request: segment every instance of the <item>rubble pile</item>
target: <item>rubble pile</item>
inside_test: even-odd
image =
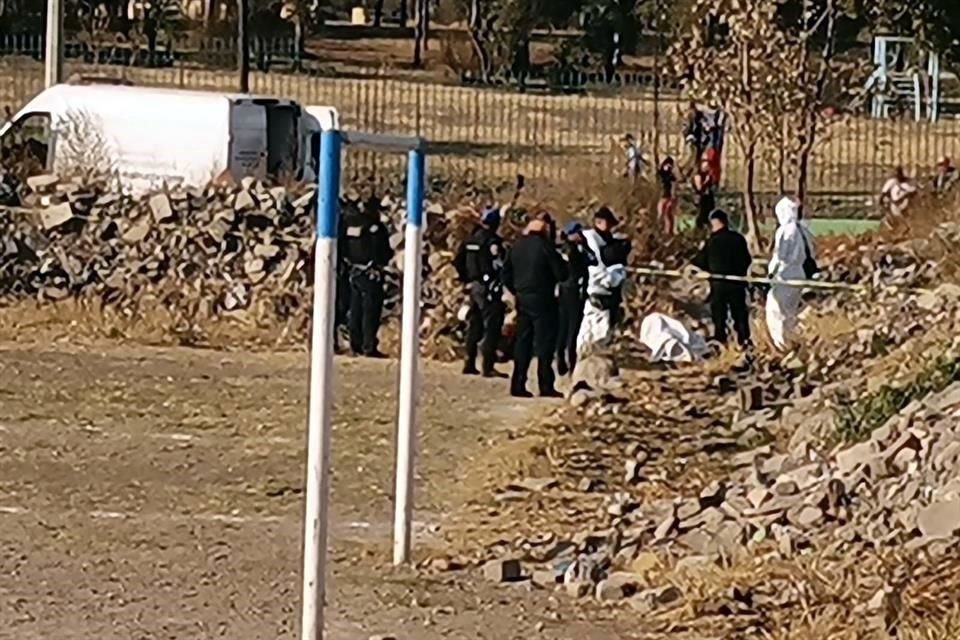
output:
[[[753,616],[752,621],[791,620],[812,605],[809,566],[836,581],[818,585],[821,601],[839,605],[839,584],[848,590],[836,615],[845,619],[853,609],[876,630],[890,632],[900,620],[899,605],[910,591],[920,602],[950,602],[960,583],[960,383],[960,287],[944,280],[944,261],[931,246],[960,231],[947,222],[928,240],[851,251],[855,256],[826,264],[825,279],[870,285],[858,291],[811,295],[801,324],[807,329],[800,347],[790,354],[773,354],[760,349],[749,366],[722,369],[716,362],[678,367],[632,363],[620,379],[612,362],[588,364],[572,382],[568,406],[526,432],[537,460],[528,467],[531,476],[490,487],[494,502],[476,506],[487,522],[505,523],[474,557],[490,579],[499,563],[516,561],[509,574],[540,588],[565,592],[569,597],[625,605],[645,615],[655,614],[690,629],[711,616]],[[660,298],[690,309],[703,292],[682,290],[682,284]],[[716,587],[734,574],[740,577],[734,589]],[[919,584],[940,585],[916,596]]]
[[[68,299],[93,300],[134,316],[148,296],[160,307],[177,312],[200,329],[210,320],[229,319],[293,326],[296,339],[305,337],[311,297],[315,195],[314,189],[270,186],[248,179],[236,186],[211,185],[204,189],[174,189],[138,199],[50,175],[30,177],[22,208],[0,209],[0,296],[6,303],[27,298],[49,303]],[[452,263],[453,249],[472,228],[477,214],[469,206],[446,211],[440,204],[428,204],[424,264],[424,320],[427,343],[439,356],[452,355],[453,335],[459,328],[456,312],[462,298]],[[390,240],[397,254],[387,276],[387,317],[399,313],[403,257],[403,201],[387,196],[382,199],[382,214],[394,232]],[[346,189],[342,208],[361,206],[361,190]]]

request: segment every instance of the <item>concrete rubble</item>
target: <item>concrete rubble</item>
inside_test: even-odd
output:
[[[53,176],[34,176],[27,181],[28,190],[22,198],[24,207],[0,209],[0,299],[7,303],[26,298],[48,303],[66,300],[95,301],[121,312],[133,313],[149,294],[158,306],[176,311],[200,328],[211,320],[226,319],[257,323],[272,322],[291,327],[297,340],[306,337],[312,275],[315,194],[311,188],[275,187],[245,179],[241,185],[212,185],[204,189],[173,189],[136,199],[98,187],[89,187]],[[455,247],[472,229],[477,213],[470,207],[448,209],[428,202],[424,268],[424,342],[433,357],[452,357],[463,324],[455,316],[463,297],[451,262]],[[402,200],[386,196],[381,200],[382,216],[393,231],[391,242],[398,254],[387,275],[386,316],[399,314],[404,212]],[[359,206],[364,197],[360,189],[349,188],[345,190],[341,210]]]

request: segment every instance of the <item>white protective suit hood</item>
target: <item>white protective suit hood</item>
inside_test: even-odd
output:
[[[782,198],[777,204],[775,208],[775,212],[780,228],[787,225],[797,223],[799,219],[799,205],[793,200],[789,198]]]

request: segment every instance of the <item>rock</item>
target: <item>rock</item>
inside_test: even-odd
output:
[[[654,533],[654,540],[658,541],[666,539],[674,530],[678,523],[676,512],[673,512],[662,521],[657,527]]]
[[[638,576],[632,574],[617,572],[612,574],[607,578],[602,580],[596,585],[595,592],[595,596],[597,600],[606,602],[622,600],[636,592]]]
[[[54,174],[43,174],[28,177],[26,181],[28,188],[35,193],[50,193],[59,181],[59,177]]]
[[[239,212],[251,210],[255,209],[258,205],[257,201],[253,194],[248,190],[245,190],[238,193],[234,202],[234,210]]]
[[[128,228],[122,237],[123,242],[131,245],[138,244],[145,240],[151,229],[151,225],[149,221],[144,218],[137,223]]]
[[[642,479],[643,462],[636,460],[627,460],[625,464],[625,471],[624,482],[627,484],[634,484]]]
[[[739,389],[739,406],[742,412],[747,412],[757,411],[763,408],[763,387],[757,385],[753,385]]]
[[[559,585],[562,580],[562,573],[551,569],[544,570],[534,570],[531,576],[531,580],[535,585],[551,589]]]
[[[557,487],[558,483],[555,478],[525,478],[525,479],[515,482],[509,484],[506,489],[509,491],[518,491],[541,492]]]
[[[587,582],[568,582],[564,584],[564,589],[568,596],[574,598],[582,598],[592,592],[593,585]]]
[[[651,613],[676,606],[680,604],[683,598],[682,594],[678,588],[672,585],[646,590],[638,593],[631,597],[629,602],[631,606],[641,613]]]
[[[499,583],[518,581],[522,579],[522,567],[520,561],[516,559],[507,559],[505,560],[493,560],[488,562],[484,565],[482,570],[485,578],[491,581]]]
[[[596,355],[591,355],[578,361],[571,377],[571,388],[574,392],[578,390],[599,391],[609,388],[614,379],[618,377],[619,372],[612,359]]]
[[[771,492],[765,488],[761,487],[757,487],[748,492],[747,499],[750,504],[754,509],[758,509],[768,500],[772,498]]]
[[[385,635],[378,634],[369,636],[369,640],[397,640],[397,637],[393,635]]]
[[[641,552],[630,562],[628,567],[631,572],[638,575],[644,575],[661,567],[660,561],[656,554],[649,552]]]
[[[930,538],[936,538],[952,536],[960,529],[960,500],[951,500],[949,501],[938,501],[920,510],[917,519],[917,525],[923,535]]]
[[[773,488],[774,494],[778,496],[791,496],[795,495],[799,492],[799,488],[796,482],[788,478],[781,477],[776,483]]]
[[[878,458],[880,451],[878,444],[872,441],[868,441],[854,445],[837,453],[836,460],[838,468],[841,474],[848,475],[854,471],[859,465],[868,465],[873,461]]]
[[[153,218],[156,223],[165,223],[173,220],[175,217],[169,198],[166,194],[155,194],[149,198],[148,205],[151,211]]]
[[[589,478],[581,478],[578,484],[578,489],[580,492],[587,493],[593,491],[596,486],[596,480]]]
[[[792,525],[802,528],[810,528],[819,524],[823,518],[823,511],[818,507],[806,505],[788,512],[788,518]]]
[[[72,207],[69,203],[63,203],[45,208],[41,213],[41,223],[44,229],[49,231],[58,228],[73,219],[74,215]]]
[[[699,499],[700,506],[703,510],[709,507],[718,507],[723,503],[726,489],[724,485],[718,481],[713,481],[700,492]]]

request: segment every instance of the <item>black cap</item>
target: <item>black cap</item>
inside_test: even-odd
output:
[[[594,220],[604,220],[611,226],[616,226],[619,222],[619,221],[613,212],[607,207],[600,207],[594,215]]]

